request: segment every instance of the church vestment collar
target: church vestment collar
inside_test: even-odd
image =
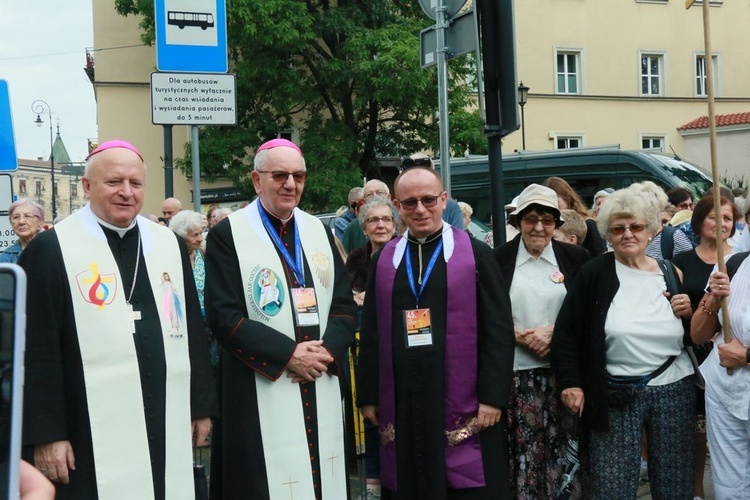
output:
[[[100,218],[92,211],[92,214],[94,218],[99,224],[105,228],[115,232],[119,235],[120,238],[123,238],[127,232],[128,232],[136,226],[136,220],[134,219],[127,227],[123,228],[115,226],[106,222]]]
[[[434,234],[442,236],[443,244],[443,254],[445,262],[449,261],[453,254],[455,243],[451,225],[444,223],[440,232]],[[394,268],[398,268],[403,257],[408,243],[410,241],[415,244],[420,244],[416,241],[406,232],[397,242],[392,261]],[[426,239],[430,240],[434,237],[432,235]]]
[[[259,206],[268,217],[274,226],[279,227],[283,227],[287,225],[294,217],[294,210],[289,218],[283,219],[276,215],[265,207],[262,203],[259,198],[257,201]]]

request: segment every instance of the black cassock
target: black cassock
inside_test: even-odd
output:
[[[75,457],[75,471],[70,471],[70,485],[57,484],[57,499],[90,500],[98,497],[84,375],[69,284],[57,235],[51,230],[39,234],[25,249],[19,262],[28,276],[26,366],[23,434],[24,458],[33,464],[33,445],[65,440],[70,441]],[[144,258],[141,252],[136,283],[131,302],[135,310],[141,311],[142,320],[136,321],[135,345],[139,368],[144,410],[156,499],[164,499],[166,365],[160,322]],[[215,415],[215,384],[208,357],[208,348],[194,281],[185,243],[178,237],[183,267],[191,372],[191,419]],[[137,225],[121,238],[115,231],[103,228],[122,279],[123,289],[129,292],[133,281],[138,245],[138,230]],[[124,467],[130,458],[123,455],[122,460]]]
[[[298,342],[321,339],[320,326],[295,327],[296,341],[266,325],[248,319],[245,292],[229,219],[212,227],[207,241],[205,302],[209,326],[222,347],[219,371],[220,418],[213,428],[210,497],[217,500],[264,500],[269,498],[268,487],[255,380],[256,372],[272,380],[286,376],[284,370]],[[328,368],[330,373],[347,374],[346,353],[353,340],[356,308],[346,273],[329,231],[328,236],[334,259],[334,293],[323,341],[335,360]],[[312,461],[316,498],[325,498],[325,478],[320,480],[316,415],[315,383],[299,384],[305,417],[309,425],[309,451]],[[268,213],[271,223],[294,259],[294,223],[283,226],[277,218]],[[295,278],[287,263],[281,258],[288,297]],[[305,283],[312,283],[312,275],[305,259]],[[238,251],[253,252],[253,248],[243,248]]]
[[[408,284],[404,258],[397,269],[394,283],[391,328],[393,335],[393,362],[396,409],[396,445],[398,492],[383,490],[383,499],[412,500],[509,499],[507,435],[504,414],[500,423],[481,432],[480,439],[486,486],[481,488],[449,489],[446,484],[445,459],[444,392],[446,309],[447,301],[460,296],[461,290],[446,290],[446,260],[441,256],[437,261],[419,302],[419,308],[430,308],[433,345],[407,348],[402,311],[416,308],[415,298]],[[515,344],[509,297],[503,285],[500,270],[491,250],[487,245],[472,238],[471,242],[477,268],[478,402],[504,409],[508,407]],[[357,388],[358,406],[378,405],[378,371],[382,368],[379,364],[377,322],[380,318],[376,292],[378,253],[374,257],[371,265],[362,322]],[[426,268],[439,240],[428,240],[422,247],[424,269]],[[419,266],[417,245],[409,242],[416,285]]]

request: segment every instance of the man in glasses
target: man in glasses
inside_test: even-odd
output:
[[[346,211],[340,216],[335,219],[334,224],[334,235],[341,241],[348,226],[352,221],[356,220],[362,196],[363,188],[361,187],[353,187],[348,194],[348,206]]]
[[[463,228],[463,216],[460,208],[458,204],[455,200],[448,198],[447,203],[442,215],[443,220],[453,226],[459,228]],[[434,163],[430,157],[422,153],[416,153],[408,157],[403,158],[401,165],[399,170],[402,172],[411,168],[416,167],[428,168],[434,170]]]
[[[363,311],[357,399],[365,417],[380,426],[381,484],[388,499],[464,498],[471,487],[471,499],[509,498],[507,437],[501,415],[508,402],[513,361],[514,339],[509,299],[499,268],[488,245],[470,238],[460,227],[451,227],[441,220],[448,198],[438,174],[430,168],[414,167],[403,171],[394,182],[395,204],[408,233],[390,242],[373,259]]]
[[[221,416],[213,435],[211,486],[212,498],[228,500],[254,498],[313,498],[330,500],[348,498],[339,376],[346,365],[343,359],[353,339],[356,308],[343,264],[335,248],[331,232],[316,218],[296,208],[305,187],[307,171],[300,147],[287,140],[274,138],[258,147],[251,176],[258,199],[213,227],[207,240],[205,301],[209,326],[223,348],[219,372]]]

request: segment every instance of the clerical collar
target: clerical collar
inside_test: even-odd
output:
[[[261,208],[272,218],[274,222],[279,221],[280,225],[285,226],[294,216],[294,210],[288,218],[284,219],[278,216],[266,208],[263,204],[259,198],[258,202]]]
[[[136,224],[135,218],[128,227],[124,228],[118,227],[108,223],[101,219],[92,211],[92,214],[98,223],[104,227],[113,231],[117,233],[121,239],[123,238],[127,232],[134,228]]]
[[[441,236],[444,231],[445,226],[441,226],[441,229],[434,233],[426,237],[420,238],[415,237],[408,233],[407,234],[407,238],[409,242],[415,243],[419,245],[423,245],[431,242],[437,240]]]

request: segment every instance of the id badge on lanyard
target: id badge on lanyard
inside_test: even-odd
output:
[[[407,276],[410,288],[415,298],[416,304],[416,308],[403,311],[405,336],[407,348],[433,345],[433,341],[430,310],[429,308],[419,308],[419,299],[431,275],[437,259],[442,253],[443,244],[442,239],[435,249],[427,267],[425,274],[418,291],[414,279],[411,257],[408,246],[405,253],[405,260]]]
[[[291,288],[296,319],[299,326],[314,326],[319,325],[318,309],[316,296],[314,288]]]

